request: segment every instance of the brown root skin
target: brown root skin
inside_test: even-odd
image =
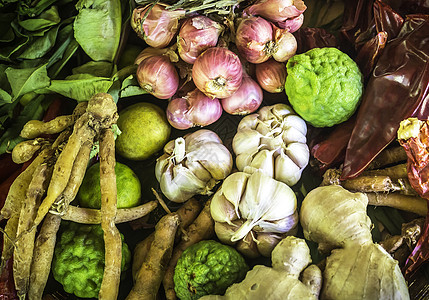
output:
[[[314,264],[310,264],[302,273],[302,276],[301,280],[310,290],[314,296],[318,299],[319,299],[320,292],[322,287],[322,272],[318,266]]]
[[[167,266],[172,254],[173,246],[180,220],[176,212],[165,216],[157,223],[154,234],[154,238],[151,244],[150,249],[138,273],[137,274],[135,283],[132,289],[126,299],[131,300],[136,299],[151,299],[155,300],[157,297],[158,291],[165,273]]]
[[[43,134],[55,134],[61,132],[73,124],[75,120],[72,115],[62,115],[64,116],[59,116],[52,120],[47,122],[36,120],[31,120],[26,123],[21,131],[20,136],[27,139],[33,139]]]
[[[4,205],[0,213],[0,219],[9,219],[13,215],[19,215],[21,210],[21,206],[25,198],[28,187],[33,177],[33,174],[37,168],[48,156],[53,155],[49,149],[45,149],[39,153],[39,154],[23,172],[15,179],[10,188]]]
[[[119,231],[115,225],[115,219],[117,211],[117,193],[115,169],[116,160],[115,159],[115,143],[113,131],[108,128],[101,131],[100,144],[100,177],[101,199],[101,226],[104,233],[105,255],[105,265],[104,272],[99,294],[99,299],[110,299],[114,300],[118,297],[121,269],[121,259],[122,243]]]
[[[101,211],[97,209],[86,208],[78,207],[70,205],[65,213],[61,218],[64,220],[72,221],[77,223],[88,224],[101,224]],[[151,201],[144,204],[131,208],[127,208],[117,209],[117,213],[115,219],[116,224],[132,221],[145,216],[155,209],[159,204],[155,201]]]
[[[407,156],[405,151],[401,146],[397,146],[397,147],[388,148],[384,150],[368,165],[367,170],[377,169],[382,168],[382,167],[407,161]]]
[[[90,158],[90,154],[93,143],[93,141],[88,141],[83,144],[78,153],[76,159],[74,163],[71,171],[70,178],[62,194],[59,196],[51,207],[50,211],[54,213],[60,214],[64,214],[68,209],[69,205],[75,198],[79,190],[79,188],[83,180]]]
[[[59,215],[48,214],[45,218],[35,242],[34,249],[33,258],[30,271],[30,282],[28,294],[28,299],[31,300],[42,299],[43,294],[50,272],[51,266],[56,240],[56,235],[60,227],[61,219]]]
[[[369,205],[380,206],[386,206],[414,213],[420,216],[426,216],[428,210],[427,205],[427,200],[416,196],[403,195],[399,193],[366,193],[369,201]]]
[[[33,256],[34,243],[36,234],[36,229],[31,227],[36,214],[37,208],[44,193],[50,179],[53,165],[47,161],[46,161],[38,166],[29,185],[24,203],[21,209],[17,231],[17,240],[13,255],[13,270],[15,286],[19,297],[24,296],[27,294],[29,286],[31,264]]]
[[[21,164],[28,161],[33,157],[35,153],[41,149],[43,147],[49,145],[50,142],[44,139],[40,138],[35,138],[37,139],[24,141],[19,143],[13,148],[12,153],[12,158],[13,162],[17,164]]]
[[[174,247],[173,253],[169,262],[163,278],[163,284],[167,300],[176,299],[176,295],[174,289],[174,282],[173,278],[176,265],[179,258],[185,249],[192,245],[197,243],[202,240],[206,240],[211,238],[214,234],[214,221],[211,216],[210,207],[211,199],[206,202],[206,203],[201,212],[191,225],[189,225],[185,230],[182,236],[182,239],[177,246]]]
[[[54,168],[53,178],[50,182],[46,196],[38,210],[33,226],[37,226],[48,212],[52,205],[63,192],[66,187],[71,175],[72,167],[83,144],[92,141],[102,129],[110,129],[111,125],[115,123],[118,117],[116,109],[116,105],[112,97],[108,94],[96,94],[89,100],[86,112],[78,119],[74,125],[72,133],[58,158]]]
[[[191,198],[182,205],[176,212],[179,215],[180,221],[179,227],[176,235],[180,236],[184,232],[185,228],[189,226],[195,219],[201,211],[202,206],[201,202],[195,199],[196,198]],[[154,232],[145,239],[137,244],[134,250],[132,266],[132,272],[134,280],[145,258],[149,251],[149,249],[154,237]],[[176,237],[177,242],[177,236]]]
[[[387,168],[379,169],[368,170],[363,172],[362,174],[363,176],[370,175],[374,175],[387,176],[391,178],[392,180],[396,180],[400,179],[405,178],[408,176],[406,163],[402,163],[402,164],[395,165]]]

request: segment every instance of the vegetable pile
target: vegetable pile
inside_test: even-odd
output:
[[[0,298],[17,299],[73,298],[132,299],[418,299],[427,297],[429,248],[428,176],[429,120],[427,108],[429,8],[420,1],[374,1],[230,0],[164,0],[28,1],[0,0],[0,45],[0,124],[0,229],[1,233]]]

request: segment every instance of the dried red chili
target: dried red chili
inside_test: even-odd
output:
[[[416,117],[402,121],[398,134],[399,142],[406,152],[408,157],[407,166],[408,178],[411,185],[416,192],[422,197],[429,200],[429,126],[428,121],[419,121]],[[429,214],[428,214],[425,221],[424,230],[417,244],[408,258],[405,264],[404,269],[405,276],[409,276],[425,262],[429,259]]]
[[[349,141],[346,152],[341,179],[351,178],[360,174],[368,165],[390,142],[394,140],[401,121],[416,114],[426,111],[426,109],[421,107],[421,103],[426,103],[429,90],[429,35],[429,15],[425,16],[409,16],[397,38],[388,43],[379,59],[369,80],[363,96],[361,104],[358,110],[356,123]]]
[[[334,47],[338,48],[339,44],[337,38],[332,34],[326,31],[325,29],[321,28],[301,27],[299,30],[293,33],[297,41],[297,54],[303,53],[311,49],[315,48],[330,47]]]
[[[2,273],[0,275],[0,300],[13,300],[18,299],[17,293],[16,292],[12,272],[13,274],[13,266],[12,259],[10,259],[6,261],[5,266]]]
[[[342,37],[352,44],[356,53],[356,61],[360,68],[365,78],[369,77],[378,60],[387,41],[391,40],[397,36],[403,24],[404,20],[400,13],[394,10],[386,1],[378,0],[355,0],[355,1],[345,1],[344,22],[341,31]]]

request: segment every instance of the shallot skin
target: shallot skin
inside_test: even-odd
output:
[[[240,88],[231,96],[227,98],[222,99],[221,102],[223,108],[227,113],[235,115],[246,115],[250,113],[255,112],[260,106],[263,100],[263,92],[259,84],[250,77],[249,76],[245,76],[242,81]]]
[[[195,84],[198,89],[211,98],[216,98],[221,99],[229,97],[237,91],[242,82],[243,70],[241,62],[239,58],[235,53],[228,49],[220,47],[212,47],[203,52],[196,60],[192,69],[192,77]]]
[[[216,46],[219,36],[222,31],[222,26],[209,18],[201,15],[189,18],[184,21],[179,32],[177,46],[178,44],[178,52],[182,60],[190,64],[193,64],[199,55],[208,48]]]
[[[205,95],[196,88],[192,91],[187,93],[186,96],[172,99],[167,106],[167,118],[169,122],[174,128],[183,130],[198,126],[206,126],[215,122],[219,119],[223,112],[222,107],[218,99],[213,99]]]
[[[167,99],[173,96],[177,91],[179,84],[179,77],[174,65],[170,61],[168,57],[162,55],[156,56],[148,57],[139,64],[136,73],[139,84],[143,89],[157,98],[162,99]]]

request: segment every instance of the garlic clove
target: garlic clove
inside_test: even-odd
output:
[[[294,162],[297,165],[301,168],[305,168],[308,164],[310,155],[309,150],[307,145],[302,143],[291,143],[286,147],[285,152]]]
[[[186,143],[186,147],[188,152],[194,151],[194,150],[198,148],[203,144],[207,143],[208,142],[213,142],[222,144],[222,141],[218,135],[214,132],[210,130],[205,129],[201,129],[189,134],[188,134],[184,136]]]
[[[262,135],[257,131],[252,129],[246,128],[242,128],[244,129],[239,130],[235,136],[234,137],[232,142],[232,146],[233,150],[237,155],[245,152],[249,152],[251,153],[256,152],[259,148],[260,142]]]
[[[223,194],[228,201],[233,204],[235,210],[238,217],[240,215],[238,210],[240,201],[245,190],[246,184],[250,174],[242,172],[237,172],[228,176],[224,181],[221,188]]]
[[[271,124],[272,122],[268,120],[264,120],[264,121],[259,122],[256,128],[257,131],[264,136],[271,136],[272,126]]]
[[[273,221],[264,221],[264,220],[258,223],[253,229],[256,232],[287,233],[291,231],[296,230],[298,223],[298,213],[295,209],[295,212],[289,216],[286,217],[282,219]]]
[[[169,162],[170,163],[171,163],[169,159],[170,155],[165,153],[157,159],[155,167],[155,176],[158,182],[161,180],[161,177],[163,173],[167,170]]]
[[[236,247],[237,250],[241,253],[247,257],[251,258],[255,258],[260,256],[260,254],[258,250],[256,242],[255,242],[251,232],[249,232],[244,238],[237,242]]]
[[[250,165],[252,167],[260,170],[266,175],[272,177],[274,177],[274,151],[272,150],[263,149],[258,152],[254,157]]]
[[[271,257],[271,254],[276,245],[277,245],[284,236],[282,235],[273,234],[269,233],[257,233],[256,236],[256,242],[257,248],[259,252],[262,256],[269,257]]]
[[[258,115],[257,113],[253,113],[255,114],[251,114],[244,117],[242,119],[239,123],[237,129],[238,132],[244,129],[250,129],[254,130],[257,126],[259,122]]]
[[[239,227],[240,226],[241,226],[244,221],[240,219],[241,220],[235,220],[232,224],[228,224],[225,222],[215,222],[215,224],[214,229],[217,236],[221,242],[229,245],[233,245],[237,242],[232,242],[231,239],[232,236]]]
[[[160,185],[161,190],[166,197],[171,201],[180,203],[184,202],[196,194],[197,194],[205,190],[206,184],[195,176],[195,175],[186,168],[180,165],[170,165],[167,171],[161,176]]]
[[[251,163],[254,155],[259,151],[257,150],[253,152],[247,152],[240,154],[236,156],[236,166],[239,171],[243,171],[244,170],[246,166],[250,166]]]
[[[302,173],[302,169],[297,165],[295,163],[289,156],[282,152],[276,157],[275,166],[275,179],[285,183],[290,186],[294,185],[298,182],[300,178]]]
[[[306,140],[306,136],[301,133],[298,129],[293,127],[290,127],[283,131],[282,138],[283,141],[285,145],[296,142],[306,144],[307,138]]]
[[[270,109],[272,114],[277,118],[279,119],[283,119],[286,117],[284,116],[294,115],[295,113],[293,109],[288,105],[281,103],[280,103],[273,105]]]
[[[187,160],[184,163],[185,167],[189,169],[192,173],[202,181],[207,182],[212,178],[211,174],[209,173],[199,161],[195,161]]]
[[[288,129],[293,128],[299,131],[302,135],[306,136],[307,132],[307,126],[304,120],[300,117],[296,115],[287,115],[283,120],[283,128]]]
[[[237,214],[233,204],[226,199],[220,189],[213,195],[210,205],[210,209],[211,215],[214,221],[219,222],[225,223],[232,225],[232,221],[239,218]]]
[[[297,204],[296,195],[290,187],[284,183],[271,178],[270,178],[276,185],[274,189],[271,194],[270,200],[270,205],[261,218],[266,221],[274,220],[278,220],[286,216],[293,214],[296,210]]]
[[[173,153],[175,146],[175,140],[172,140],[168,142],[164,147],[164,149],[163,149],[166,154],[171,155]]]

